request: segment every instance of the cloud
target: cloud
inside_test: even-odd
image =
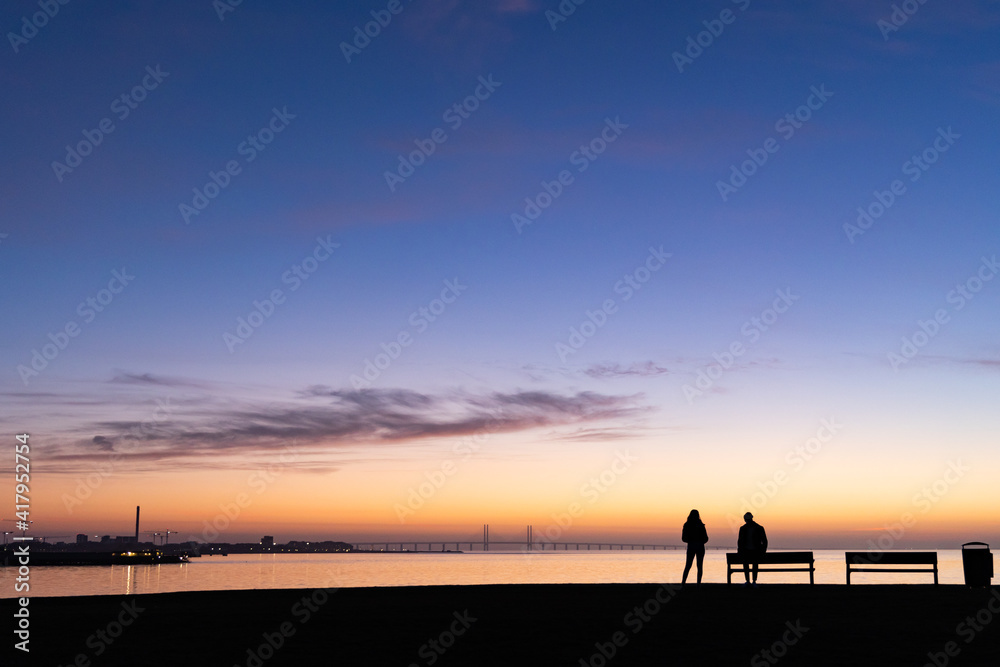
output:
[[[948,355],[936,355],[921,353],[907,359],[898,369],[901,373],[908,368],[917,367],[925,368],[933,366],[969,366],[989,371],[1000,370],[1000,357],[984,356],[973,356],[969,357]],[[879,367],[883,367],[887,364],[885,353],[847,352],[846,356],[857,357],[868,361]]]
[[[638,377],[652,377],[667,374],[670,372],[667,368],[660,366],[652,361],[647,361],[642,363],[634,363],[627,367],[617,363],[612,363],[596,364],[588,368],[583,371],[585,375],[595,378]]]
[[[581,442],[597,442],[615,440],[629,439],[641,436],[640,430],[628,428],[581,428],[572,432],[558,435],[553,439],[566,441]]]
[[[274,461],[263,461],[251,459],[236,461],[229,460],[221,461],[177,460],[170,462],[170,469],[190,472],[210,470],[230,471],[235,470],[258,470]],[[339,471],[342,467],[330,465],[329,461],[320,458],[296,459],[287,458],[279,462],[282,471],[307,473],[314,475],[324,475]],[[136,469],[141,472],[149,472],[162,471],[163,467],[155,464],[151,465],[147,464]],[[296,448],[292,447],[290,451],[294,452]]]
[[[986,357],[962,357],[921,354],[914,358],[907,361],[911,362],[916,361],[921,361],[927,364],[947,364],[973,366],[989,370],[1000,370],[1000,358]],[[880,357],[880,362],[884,362],[884,357]]]
[[[531,364],[523,365],[518,369],[533,381],[540,382],[547,381],[554,377],[567,378],[577,378],[584,376],[598,380],[607,380],[623,378],[650,378],[671,375],[678,377],[690,376],[719,363],[713,358],[678,357],[671,360],[671,368],[652,360],[627,364],[616,362],[606,362],[593,364],[582,369]],[[759,359],[738,360],[727,367],[726,373],[780,369],[784,363],[776,357],[765,357]]]
[[[155,375],[148,373],[139,374],[124,372],[119,372],[108,382],[116,384],[149,385],[179,387],[204,387],[204,384],[191,380],[179,378]]]
[[[95,436],[92,440],[93,444],[97,446],[104,451],[113,451],[113,442],[109,438],[102,436]]]
[[[407,444],[426,439],[466,436],[483,432],[510,433],[621,420],[633,421],[651,409],[640,403],[641,395],[627,396],[582,392],[563,394],[545,391],[522,391],[479,393],[460,391],[432,395],[403,389],[342,390],[316,384],[296,393],[295,400],[269,404],[223,402],[209,399],[175,409],[153,423],[124,420],[101,421],[75,428],[74,432],[97,432],[85,441],[68,441],[46,454],[46,461],[60,471],[98,463],[113,452],[122,465],[159,463],[158,470],[177,468],[189,461],[215,462],[219,467],[240,468],[248,457],[273,455],[295,442],[296,450],[322,457],[345,452],[349,448]],[[331,467],[330,460],[318,464]]]
[[[546,365],[542,364],[524,364],[517,369],[534,382],[543,382],[555,377],[562,378],[577,378],[584,376],[596,379],[609,379],[625,377],[654,377],[677,372],[671,370],[652,360],[641,362],[633,362],[627,365],[619,362],[606,362],[592,364],[584,368]]]
[[[399,389],[391,389],[371,391],[357,390],[344,390],[336,389],[323,385],[313,385],[300,392],[299,395],[309,397],[322,397],[331,398],[354,404],[360,407],[375,408],[393,404],[412,408],[429,407],[436,401],[436,397],[409,390]]]

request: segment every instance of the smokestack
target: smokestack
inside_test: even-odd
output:
[[[139,524],[140,510],[140,506],[136,506],[136,513],[135,536],[135,542],[138,543],[139,541]]]

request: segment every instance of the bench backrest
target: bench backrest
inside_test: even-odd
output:
[[[758,562],[762,564],[783,564],[814,563],[813,551],[800,551],[798,552],[767,552],[759,556]],[[736,553],[727,553],[727,564],[742,564],[746,558],[746,554]]]
[[[845,552],[845,559],[847,564],[860,565],[881,565],[922,564],[937,565],[937,552],[898,551],[900,552],[883,552],[874,554],[867,552]]]

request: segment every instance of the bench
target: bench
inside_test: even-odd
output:
[[[801,551],[799,552],[766,552],[759,555],[759,572],[809,572],[810,585],[814,583],[814,573],[815,569],[813,551]],[[734,572],[741,573],[746,555],[739,553],[727,553],[727,584],[731,584],[731,577]],[[801,565],[805,567],[763,567],[766,565]]]
[[[936,552],[900,551],[902,552],[884,552],[873,554],[866,552],[845,552],[847,585],[851,583],[851,572],[890,572],[913,573],[933,573],[934,584],[938,584],[938,561]],[[926,565],[931,567],[919,568],[904,568],[864,567],[870,565]]]

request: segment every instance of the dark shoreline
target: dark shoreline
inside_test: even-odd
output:
[[[13,650],[10,629],[3,664],[70,665],[82,654],[93,665],[201,665],[261,667],[275,665],[581,665],[688,665],[925,665],[933,652],[944,659],[948,641],[958,650],[947,665],[1000,665],[1000,612],[1000,590],[941,585],[762,585],[756,589],[714,584],[681,590],[674,584],[556,584],[184,592],[133,596],[99,596],[31,599],[31,659]],[[791,639],[774,663],[759,652]],[[16,601],[5,599],[3,616],[11,628]],[[975,630],[964,620],[977,614],[992,621]],[[267,638],[281,647],[270,656]],[[267,660],[253,660],[254,651]]]

